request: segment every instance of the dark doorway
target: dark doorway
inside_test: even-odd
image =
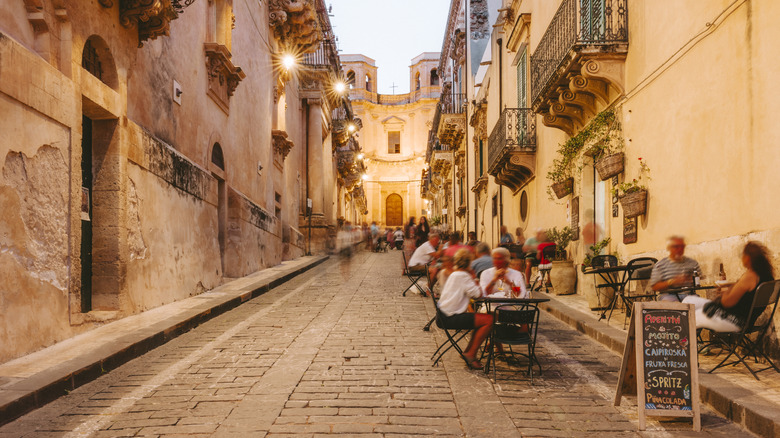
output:
[[[81,311],[86,313],[92,310],[92,270],[93,266],[92,259],[92,202],[93,182],[92,159],[92,120],[84,115],[82,121],[82,155],[81,160],[82,182],[81,223],[81,247],[80,251],[81,271]]]

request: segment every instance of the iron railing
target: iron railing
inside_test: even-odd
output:
[[[536,149],[536,128],[535,115],[530,108],[505,108],[498,121],[491,132],[488,143],[488,173],[495,174],[496,169],[505,155],[515,150],[519,151],[534,152]]]
[[[563,0],[531,57],[531,87],[534,104],[549,85],[557,70],[565,60],[570,50],[590,46],[603,46],[628,43],[628,15],[627,0]]]
[[[323,69],[338,68],[340,65],[337,54],[336,55],[335,44],[331,41],[326,39],[321,42],[317,50],[311,53],[307,53],[303,55],[302,64],[310,68]]]
[[[446,114],[461,114],[465,113],[466,105],[466,97],[464,93],[447,93],[441,95],[440,100],[441,109],[441,113]]]

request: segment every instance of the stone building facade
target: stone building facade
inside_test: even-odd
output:
[[[365,166],[365,176],[362,184],[366,200],[366,213],[362,220],[368,223],[374,222],[386,226],[402,226],[412,216],[417,218],[428,214],[429,207],[421,196],[421,186],[428,133],[439,98],[441,89],[438,74],[439,54],[425,52],[411,60],[410,73],[410,93],[391,95],[376,94],[372,85],[377,80],[377,68],[374,60],[363,55],[341,55],[341,61],[348,80],[351,87],[350,95],[355,114],[362,122],[362,129],[359,135],[362,146],[362,162]]]
[[[674,233],[687,236],[686,254],[700,261],[706,282],[715,279],[722,262],[729,279],[737,279],[743,271],[739,255],[746,240],[759,240],[769,247],[776,266],[780,266],[780,221],[775,214],[773,185],[767,178],[780,163],[777,145],[780,129],[770,116],[780,109],[771,87],[780,72],[780,60],[774,55],[780,48],[780,32],[769,17],[780,17],[780,3],[768,0],[698,2],[694,0],[677,1],[671,6],[630,0],[453,0],[443,46],[453,48],[460,33],[468,34],[464,91],[468,102],[466,136],[466,184],[471,188],[466,227],[494,246],[498,241],[498,227],[523,228],[529,238],[535,228],[572,227],[575,239],[568,250],[576,266],[582,263],[592,243],[612,238],[604,253],[616,254],[622,263],[639,256],[665,257],[665,239]],[[623,170],[603,181],[595,164],[601,151],[624,153]],[[614,193],[635,183],[646,188],[646,209],[635,216],[634,208]],[[568,179],[572,185],[558,196],[551,191],[553,182]],[[432,131],[432,151],[441,142],[443,127]],[[580,277],[578,294],[590,284]],[[436,152],[428,163],[434,169]]]
[[[170,0],[10,0],[0,10],[0,194],[0,298],[0,362],[28,353],[103,323],[209,290],[225,281],[312,252],[324,251],[335,223],[338,187],[334,149],[347,146],[346,124],[353,118],[349,100],[333,92],[332,83],[341,70],[324,3],[320,0],[254,2]],[[284,67],[281,59],[291,53],[297,62]],[[307,208],[307,198],[312,200],[311,216]]]

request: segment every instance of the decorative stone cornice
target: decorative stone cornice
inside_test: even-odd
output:
[[[294,143],[290,140],[288,140],[288,135],[286,131],[280,130],[272,130],[272,136],[274,153],[280,157],[282,162],[285,160],[290,151],[294,147]]]
[[[466,127],[466,118],[465,114],[442,114],[437,136],[442,144],[449,145],[452,149],[457,150],[461,149],[465,135]]]
[[[299,53],[308,53],[316,51],[321,40],[321,29],[316,8],[315,0],[269,0],[268,4],[269,12],[269,24],[273,31],[275,36],[280,41],[282,48]]]
[[[184,8],[192,4],[195,0],[120,0],[120,23],[127,28],[134,26],[138,27],[139,45],[140,48],[145,40],[152,40],[162,35],[169,36],[170,28],[170,21],[175,20]],[[105,7],[109,7],[113,6],[113,1],[107,0],[101,0],[101,5]]]
[[[206,58],[206,62],[209,81],[209,88],[208,93],[226,112],[228,109],[229,99],[233,94],[239,83],[246,75],[240,67],[233,65],[229,50],[223,45],[215,43],[204,43]]]

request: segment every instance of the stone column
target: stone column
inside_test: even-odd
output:
[[[307,102],[309,106],[309,113],[307,122],[308,130],[308,160],[309,162],[307,171],[309,174],[309,196],[312,200],[312,212],[314,217],[322,217],[324,212],[323,207],[324,172],[322,130],[322,102],[320,98],[308,98]]]

